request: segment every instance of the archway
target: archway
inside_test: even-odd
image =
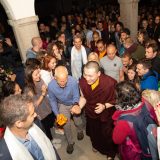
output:
[[[35,15],[34,0],[0,0],[0,2],[4,8],[8,17],[8,23],[12,26],[13,30],[17,43],[21,57],[23,62],[25,62],[26,58],[26,51],[31,45],[31,41],[32,37],[37,36],[39,36],[39,33],[37,25],[38,20],[38,16]]]

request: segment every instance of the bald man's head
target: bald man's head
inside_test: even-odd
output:
[[[113,44],[109,44],[107,47],[107,49],[111,49],[116,50],[116,46]]]
[[[113,60],[115,58],[117,50],[115,46],[116,45],[110,44],[107,46],[107,55],[110,60]]]
[[[91,61],[87,62],[84,68],[84,72],[83,75],[89,85],[91,85],[95,83],[99,78],[101,73],[100,72],[100,67],[98,63],[94,61]]]
[[[40,37],[33,37],[31,41],[33,47],[38,46],[40,46],[42,43],[42,41]]]
[[[60,87],[64,88],[66,86],[68,78],[68,72],[66,67],[64,66],[58,66],[55,70],[55,79]]]

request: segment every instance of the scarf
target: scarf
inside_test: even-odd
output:
[[[138,103],[134,105],[129,105],[123,106],[119,105],[115,105],[115,107],[117,110],[126,111],[137,108],[140,106],[141,102]]]
[[[10,153],[13,160],[34,160],[30,153],[24,145],[20,142],[19,141],[13,134],[7,126],[4,136],[4,138]],[[41,130],[41,129],[34,124],[33,125],[28,131],[31,136],[35,141],[40,148],[45,159],[46,160],[56,160],[56,155],[52,145],[50,141],[46,136]]]
[[[91,86],[92,92],[99,84],[99,78],[98,78],[95,83],[94,82]]]
[[[75,61],[77,53],[78,54],[79,54],[76,48],[75,47],[74,45],[71,50],[71,68],[72,76],[76,78],[78,81],[80,77],[81,79],[82,73],[83,72],[79,73],[79,68],[78,70],[79,65],[78,67]],[[84,46],[81,46],[81,53],[82,59],[82,63],[85,64],[87,63],[87,54],[85,49]]]
[[[105,49],[104,51],[99,53],[99,59],[103,58],[107,53],[107,51]]]

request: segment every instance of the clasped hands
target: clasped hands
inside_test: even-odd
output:
[[[109,103],[101,104],[103,103],[99,103],[95,104],[98,106],[95,108],[95,113],[98,114],[102,113],[105,109],[112,107],[113,105]]]
[[[79,105],[73,105],[71,109],[70,108],[71,114],[77,114],[77,115],[81,113],[81,109]]]

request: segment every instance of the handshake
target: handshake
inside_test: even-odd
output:
[[[79,105],[78,104],[74,104],[76,105],[73,105],[71,109],[70,108],[71,114],[76,114],[77,115],[81,113],[81,109]]]

